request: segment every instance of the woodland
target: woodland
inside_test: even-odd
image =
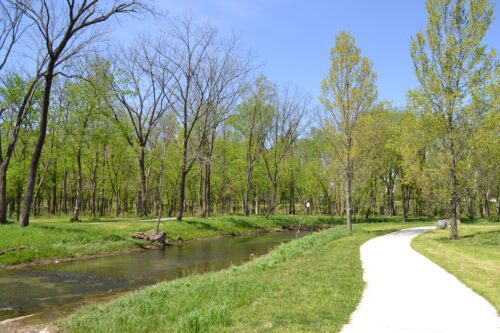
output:
[[[76,223],[84,215],[97,219],[101,217],[175,217],[180,221],[184,216],[301,214],[342,216],[348,221],[365,221],[375,216],[436,217],[452,218],[452,238],[457,237],[456,220],[477,218],[498,219],[500,212],[500,162],[499,60],[495,50],[482,43],[493,16],[493,6],[487,1],[427,1],[429,17],[425,30],[416,33],[408,45],[419,87],[408,91],[406,105],[400,107],[379,99],[373,62],[362,51],[349,31],[336,35],[330,54],[331,66],[321,82],[321,96],[311,96],[292,85],[281,86],[269,81],[254,59],[243,51],[236,38],[224,37],[215,27],[188,16],[163,19],[150,4],[139,0],[93,1],[0,1],[0,222],[16,221],[25,228],[32,216],[61,215]],[[155,17],[163,33],[156,37],[138,34],[129,45],[106,40],[110,18],[117,17],[124,23],[132,16]]]

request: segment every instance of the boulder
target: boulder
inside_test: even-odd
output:
[[[436,230],[442,230],[446,228],[447,226],[447,220],[438,220],[435,224]]]

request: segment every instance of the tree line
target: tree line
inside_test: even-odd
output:
[[[322,82],[319,107],[307,94],[290,86],[277,86],[255,69],[249,56],[243,55],[236,39],[222,37],[213,26],[198,23],[190,16],[161,21],[159,37],[139,36],[128,45],[109,45],[106,52],[97,47],[109,18],[129,14],[152,15],[153,9],[142,1],[26,1],[2,0],[0,7],[3,18],[0,27],[1,124],[0,179],[0,223],[6,223],[8,217],[19,220],[22,226],[29,225],[29,216],[67,214],[76,222],[82,213],[94,216],[176,216],[180,221],[185,214],[207,217],[214,214],[243,214],[306,213],[345,216],[350,229],[353,218],[366,219],[376,215],[429,216],[450,216],[452,238],[458,237],[456,222],[460,216],[498,218],[500,187],[498,168],[499,150],[498,56],[482,42],[493,16],[493,7],[487,0],[427,0],[428,18],[427,27],[410,41],[410,49],[419,86],[408,92],[407,106],[397,108],[387,101],[378,100],[375,74],[371,60],[363,54],[348,31],[339,33],[330,52],[331,65]],[[20,60],[29,65],[15,66]]]

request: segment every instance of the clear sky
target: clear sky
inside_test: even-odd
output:
[[[255,57],[253,63],[260,66],[260,71],[278,84],[290,83],[308,92],[317,100],[320,90],[320,82],[327,73],[329,65],[329,51],[334,42],[335,37],[341,30],[346,30],[353,34],[364,55],[372,59],[378,77],[379,99],[391,100],[398,106],[404,106],[406,91],[416,85],[409,49],[411,37],[426,26],[425,0],[251,0],[156,0],[160,8],[175,16],[190,12],[200,22],[208,21],[217,27],[223,36],[234,34],[239,37],[242,49],[250,50]],[[485,41],[490,46],[500,49],[500,26],[498,20],[494,20]],[[136,22],[121,30],[132,31],[156,30],[153,25]],[[496,7],[495,15],[500,11]]]

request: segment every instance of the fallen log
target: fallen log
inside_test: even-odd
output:
[[[167,240],[167,234],[164,232],[156,233],[152,233],[136,232],[131,235],[131,238],[136,239],[143,240],[154,243],[159,243],[163,245],[167,245],[171,246],[171,245]]]
[[[154,235],[148,236],[150,237],[146,240],[149,240],[150,242],[154,242],[165,243],[166,237],[166,233],[164,232],[160,232],[160,233]]]

